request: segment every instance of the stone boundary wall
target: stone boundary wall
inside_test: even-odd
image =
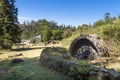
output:
[[[88,64],[90,63],[84,64],[82,63],[84,62],[80,62],[78,65],[77,62],[78,61],[80,60],[75,60],[74,58],[67,56],[65,56],[65,52],[64,50],[66,49],[60,48],[45,48],[42,52],[40,58],[40,63],[41,65],[54,70],[59,72],[66,76],[66,80],[119,80],[120,74],[119,74],[115,71],[111,70],[113,71],[106,71],[108,70],[103,67],[98,67]],[[117,76],[113,74],[113,72],[117,74]],[[64,57],[63,55],[64,53]],[[80,61],[82,61],[81,59]]]

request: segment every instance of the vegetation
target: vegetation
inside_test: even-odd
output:
[[[92,77],[93,79],[94,80],[95,78],[96,77],[90,76],[89,75],[90,71],[94,70],[93,69],[93,66],[88,64],[86,61],[82,60],[81,61],[77,61],[76,64],[78,66],[71,66],[70,69],[70,73],[69,73],[71,80],[90,80],[91,78]]]
[[[0,76],[0,80],[64,80],[64,77],[56,72],[54,70],[54,72],[49,70],[46,68],[44,68],[40,66],[39,65],[37,58],[31,58],[29,59],[25,58],[23,59],[24,61],[23,63],[15,64],[11,64],[11,60],[0,61],[0,65],[3,65],[1,66],[0,67],[0,74],[1,74]],[[3,73],[2,75],[1,73],[2,71]]]
[[[62,42],[64,45],[70,45],[72,41],[76,38],[80,36],[80,34],[98,34],[100,37],[101,38],[105,41],[108,46],[109,46],[110,52],[111,54],[111,50],[113,54],[114,52],[114,55],[119,55],[120,53],[119,54],[120,45],[119,47],[120,41],[120,20],[119,16],[117,17],[113,17],[113,19],[110,15],[110,13],[106,13],[104,18],[103,20],[99,20],[97,21],[92,25],[83,24],[83,25],[77,27],[77,28],[73,33],[72,31],[72,35],[70,37],[66,38],[63,39]]]
[[[44,26],[42,32],[42,39],[43,41],[47,41],[50,40],[51,34],[50,28],[48,26]]]
[[[14,43],[19,42],[20,42],[20,40],[19,36],[21,32],[20,28],[18,27],[17,14],[18,10],[15,6],[14,4],[15,0],[0,0],[0,48],[6,49],[10,49]]]
[[[66,37],[69,37],[65,35],[69,35],[71,33],[71,35],[73,30],[74,32],[75,28],[75,27],[68,25],[57,25],[57,23],[53,21],[48,21],[44,19],[43,20],[33,21],[26,23],[25,21],[24,23],[19,25],[22,30],[22,34],[21,39],[33,39],[34,36],[41,35],[42,37],[42,41],[45,42],[51,40],[60,40]],[[71,32],[70,33],[66,33],[65,31],[69,29]]]

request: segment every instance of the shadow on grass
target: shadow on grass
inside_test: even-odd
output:
[[[37,49],[42,49],[47,47],[36,47],[34,48],[22,48],[10,49],[13,51],[24,51]]]
[[[24,62],[16,64],[11,64],[12,60],[13,59],[9,60],[5,59],[7,60],[0,60],[0,80],[64,80],[64,77],[60,74],[54,71],[52,71],[48,69],[41,66],[40,67],[39,61],[39,57],[36,57],[32,58],[23,58]]]

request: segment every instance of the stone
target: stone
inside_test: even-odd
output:
[[[8,58],[11,58],[15,56],[14,54],[10,54],[9,53]]]
[[[100,65],[99,69],[102,73],[103,72],[107,73],[107,69],[104,68],[106,67],[101,67]]]
[[[17,53],[15,54],[9,54],[8,57],[9,58],[20,56],[24,55],[21,53]]]
[[[16,58],[12,60],[12,63],[19,63],[24,62],[23,59],[19,58]]]
[[[22,56],[24,54],[20,53],[16,53],[16,56]]]
[[[97,75],[97,72],[93,71],[90,71],[89,75],[91,76],[96,75]]]
[[[120,74],[113,69],[109,69],[108,71],[109,77],[113,80],[120,80]]]
[[[98,74],[97,80],[111,80],[109,76],[108,77],[108,73],[100,72]]]

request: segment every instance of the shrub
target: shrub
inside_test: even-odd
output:
[[[69,74],[71,79],[78,80],[88,80],[89,79],[89,75],[90,71],[94,68],[85,61],[83,60],[80,61],[77,61],[76,64],[76,66],[71,66],[70,69],[70,73]]]

